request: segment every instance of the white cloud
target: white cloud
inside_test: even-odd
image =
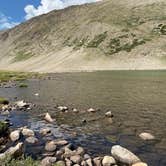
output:
[[[99,0],[41,0],[40,5],[36,8],[32,5],[27,5],[24,9],[26,13],[25,19],[27,20],[33,17],[43,14],[47,13],[55,9],[61,9],[65,8],[69,6],[75,5],[79,5],[87,3],[93,3],[91,2],[101,1]]]
[[[3,13],[0,13],[0,30],[7,29],[11,28],[19,24],[20,23],[12,21],[12,18],[10,17],[5,16]]]

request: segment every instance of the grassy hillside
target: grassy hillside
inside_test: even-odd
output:
[[[49,13],[32,19],[12,29],[0,33],[0,55],[2,60],[0,62],[0,68],[5,69],[12,69],[36,71],[45,71],[68,70],[73,70],[114,69],[155,69],[166,68],[166,4],[165,0],[118,0],[103,0],[103,1],[96,3],[79,6],[70,7],[63,10],[53,11]]]

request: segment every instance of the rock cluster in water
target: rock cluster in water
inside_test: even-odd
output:
[[[44,157],[41,162],[41,166],[50,166],[54,164],[62,166],[119,166],[147,166],[147,164],[142,162],[140,158],[127,149],[119,145],[115,145],[110,147],[111,153],[105,156],[100,156],[92,157],[88,154],[86,152],[83,147],[76,147],[68,142],[67,140],[51,140],[47,142],[43,148]],[[31,129],[25,126],[26,127],[19,128],[13,131],[9,131],[9,128],[6,128],[6,134],[4,135],[1,134],[0,137],[6,139],[6,135],[12,143],[13,141],[13,146],[6,149],[0,154],[0,159],[4,159],[7,154],[15,158],[23,155],[23,150],[25,144],[37,144],[40,140],[36,137],[37,133]],[[16,109],[23,110],[29,110],[34,106],[31,104],[23,101],[19,101],[12,105],[3,105],[1,108],[1,113],[7,111],[9,112]],[[39,132],[43,137],[48,136],[52,132],[50,128],[42,128]],[[154,139],[154,136],[149,133],[143,133],[139,135],[143,140],[149,140]],[[43,117],[46,122],[50,123],[54,123],[56,119],[53,119],[49,113],[46,113],[44,117]],[[63,112],[69,111],[66,106],[59,106],[58,109]],[[112,118],[113,116],[111,110],[105,113],[105,117]],[[91,108],[86,111],[90,113],[94,113],[98,110]],[[78,111],[77,109],[73,109],[73,112],[77,113]],[[0,144],[3,145],[3,143]]]

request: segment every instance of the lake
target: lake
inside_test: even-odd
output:
[[[110,154],[111,146],[115,144],[119,144],[127,148],[139,156],[142,160],[146,162],[151,166],[166,166],[166,71],[101,71],[99,72],[64,73],[48,74],[47,79],[35,80],[27,80],[28,88],[21,88],[17,87],[9,88],[0,88],[0,96],[6,97],[13,101],[24,99],[26,101],[37,104],[36,108],[27,113],[28,112],[18,112],[14,113],[9,117],[15,126],[27,125],[36,130],[46,125],[54,129],[54,137],[59,138],[64,138],[78,145],[82,145],[91,154],[95,156],[103,154]],[[50,125],[41,120],[39,115],[48,111],[56,120],[56,125]],[[148,142],[141,140],[138,135],[142,132],[149,132],[156,136],[156,140]],[[57,105],[64,105],[69,107],[70,109],[68,113],[61,113],[56,108]],[[110,110],[114,116],[113,121],[105,117],[105,113]],[[92,107],[100,110],[95,113],[87,113],[86,110]],[[74,113],[70,110],[73,108],[77,108],[80,112],[78,113]],[[34,93],[39,93],[39,96],[35,96]],[[83,123],[86,119],[87,123]]]

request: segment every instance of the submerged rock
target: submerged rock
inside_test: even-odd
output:
[[[140,138],[146,141],[147,140],[154,140],[156,138],[150,133],[149,133],[143,132],[145,133],[141,133],[139,136]]]
[[[119,145],[116,145],[112,147],[111,152],[112,156],[118,161],[125,164],[131,165],[140,161],[140,159],[134,154],[125,148],[124,148]]]
[[[14,142],[18,140],[19,140],[21,132],[19,131],[21,130],[16,130],[10,133],[10,139]]]
[[[46,128],[42,129],[38,132],[44,136],[50,134],[51,133],[51,129],[49,128]]]
[[[46,113],[45,117],[44,118],[47,122],[52,123],[55,121],[51,116],[49,113]]]
[[[105,116],[111,118],[113,117],[113,115],[111,111],[109,111],[105,113]]]
[[[68,109],[68,107],[64,106],[58,106],[58,109],[63,112],[67,111]]]
[[[96,110],[92,108],[90,108],[86,111],[92,113],[96,112]]]
[[[56,157],[45,157],[41,162],[41,166],[52,166],[52,163],[53,165],[56,161],[57,160]]]
[[[17,101],[16,104],[19,108],[28,107],[29,107],[29,104],[25,102],[22,100],[21,101]]]
[[[103,160],[102,161],[102,165],[105,166],[110,166],[116,164],[116,163],[115,159],[111,156],[104,156]]]

